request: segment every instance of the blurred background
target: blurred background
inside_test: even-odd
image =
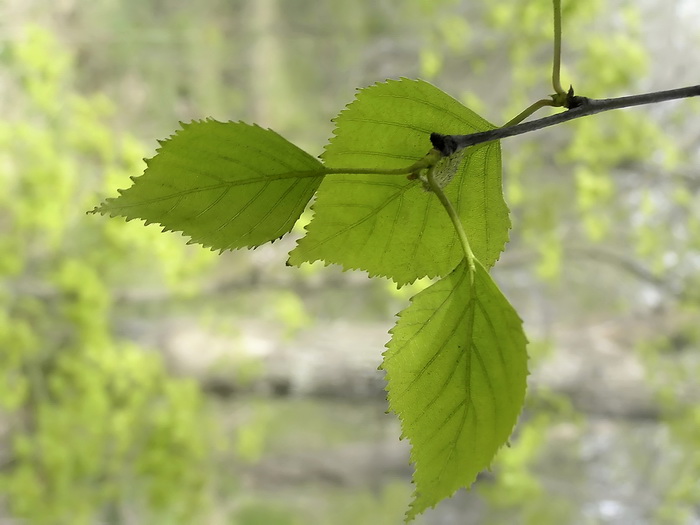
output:
[[[254,0],[1,0],[0,11],[0,524],[384,525],[401,523],[412,492],[407,450],[394,415],[387,415],[382,374],[376,370],[395,315],[423,282],[396,290],[389,282],[318,265],[290,269],[283,264],[299,230],[274,245],[220,256],[150,226],[84,214],[144,171],[143,160],[183,121],[211,117],[268,126],[316,156],[332,131],[331,118],[353,98],[356,88],[403,76],[429,80],[499,126],[551,89],[551,1],[361,0],[352,1]],[[470,491],[461,491],[416,521],[423,524],[700,524],[700,197],[700,100],[693,99],[608,113],[503,141],[504,184],[514,223],[511,240],[493,275],[526,322],[531,357],[528,402],[511,441]],[[588,97],[607,97],[697,84],[700,6],[695,0],[564,1],[563,84]]]

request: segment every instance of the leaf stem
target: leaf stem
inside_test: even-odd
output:
[[[567,111],[535,120],[506,127],[464,135],[445,135],[438,133],[431,133],[432,146],[444,156],[448,156],[469,146],[523,134],[559,124],[579,118],[607,111],[690,97],[700,96],[700,85],[688,87],[636,95],[605,99],[591,99],[584,97],[574,96],[572,90],[567,95]]]
[[[503,127],[507,127],[519,124],[524,120],[540,109],[548,106],[555,107],[555,102],[550,99],[540,99],[532,104],[515,117],[506,123]]]
[[[562,34],[561,19],[561,0],[553,0],[554,38],[552,69],[552,84],[555,92],[550,99],[542,99],[535,102],[528,107],[515,117],[506,123],[503,127],[508,127],[517,125],[543,107],[566,107],[568,98],[566,93],[562,87],[560,79],[561,63]]]
[[[561,85],[560,76],[562,30],[561,21],[561,0],[553,0],[554,24],[554,44],[553,57],[552,80],[553,89],[557,95],[565,95],[565,92]]]
[[[324,166],[315,170],[289,172],[274,175],[274,179],[293,179],[322,177],[327,175],[344,174],[396,175],[407,175],[412,179],[418,178],[418,173],[425,169],[428,169],[435,165],[442,155],[439,151],[432,149],[425,156],[407,167],[392,169],[366,168],[351,168],[347,167],[333,168],[329,168]],[[247,182],[258,182],[262,179],[255,179]],[[98,211],[97,208],[88,213],[94,213]]]
[[[388,175],[413,175],[413,178],[418,178],[418,175],[422,170],[432,168],[443,155],[438,151],[431,149],[425,156],[407,167],[392,169],[360,168],[324,168],[320,175],[345,174],[365,174]]]
[[[315,173],[319,175],[350,174],[360,174],[383,175],[407,175],[412,173],[415,171],[413,165],[404,168],[390,169],[360,168],[324,168]]]
[[[429,169],[427,175],[427,181],[432,192],[437,196],[447,213],[456,231],[464,252],[470,271],[471,278],[473,278],[475,271],[475,264],[476,258],[472,250],[465,230],[464,229],[459,216],[456,210],[440,186],[435,180],[433,170]]]

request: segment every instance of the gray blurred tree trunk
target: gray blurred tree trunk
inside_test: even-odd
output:
[[[288,105],[284,103],[287,98],[281,95],[288,83],[285,65],[284,48],[281,39],[282,26],[280,19],[280,12],[277,0],[259,0],[248,5],[250,25],[249,78],[249,88],[252,120],[264,127],[273,127],[285,121],[289,116]]]

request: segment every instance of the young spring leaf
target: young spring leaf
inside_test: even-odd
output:
[[[147,161],[147,169],[127,190],[120,190],[118,197],[108,199],[92,211],[128,219],[143,219],[147,223],[159,223],[167,230],[179,231],[190,237],[191,241],[219,250],[257,246],[276,239],[290,231],[322,180],[323,167],[320,162],[273,131],[240,122],[224,122],[205,120],[182,125],[182,129],[161,144],[156,156]]]
[[[409,438],[412,446],[411,457],[415,467],[414,480],[416,488],[407,519],[411,519],[461,488],[470,486],[480,471],[488,467],[498,449],[510,436],[524,401],[527,370],[526,341],[520,318],[481,265],[477,263],[474,275],[464,261],[450,274],[415,296],[408,308],[401,312],[384,356],[382,367],[386,372],[389,407],[401,419],[403,436]]]
[[[320,186],[314,206],[314,218],[307,227],[307,233],[290,255],[290,263],[297,264],[319,260],[340,264],[347,269],[363,269],[374,275],[388,276],[401,285],[425,276],[433,277],[446,275],[458,264],[463,255],[456,232],[438,200],[424,189],[421,183],[399,175],[328,175]],[[431,148],[430,132],[467,133],[489,130],[495,127],[437,88],[423,81],[403,79],[376,84],[360,91],[355,99],[336,119],[335,133],[322,156],[328,168],[357,168],[396,169],[408,166],[425,156]],[[502,195],[500,144],[493,142],[469,148],[461,159],[451,159],[447,164],[460,162],[458,166],[446,165],[443,170],[455,177],[444,190],[461,218],[477,258],[488,268],[495,262],[507,241],[510,224],[507,208]]]

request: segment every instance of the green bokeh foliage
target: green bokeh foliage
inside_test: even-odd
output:
[[[4,48],[0,59],[7,72],[4,81],[13,103],[3,108],[7,116],[0,124],[0,176],[4,189],[0,197],[0,302],[0,408],[7,428],[2,445],[7,455],[0,474],[0,491],[11,514],[32,524],[57,523],[87,524],[136,509],[144,516],[169,516],[173,523],[186,523],[205,509],[215,426],[208,418],[199,389],[192,381],[170,378],[159,355],[116,337],[111,323],[115,288],[138,275],[154,277],[174,286],[184,275],[207,266],[207,257],[192,255],[173,239],[122,224],[83,220],[87,203],[140,163],[144,150],[133,137],[110,130],[109,119],[115,108],[103,97],[77,95],[72,86],[73,58],[48,30],[32,25],[21,28],[21,37]],[[143,274],[132,272],[135,262]]]

